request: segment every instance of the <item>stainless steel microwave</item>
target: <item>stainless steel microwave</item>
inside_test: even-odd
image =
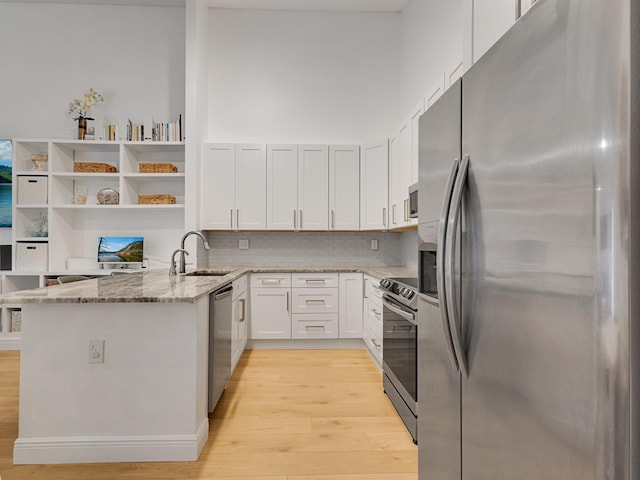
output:
[[[408,191],[409,195],[409,218],[418,218],[418,182],[409,187]]]

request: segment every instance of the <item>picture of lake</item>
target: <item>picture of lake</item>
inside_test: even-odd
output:
[[[12,224],[12,184],[0,183],[0,227],[10,227]]]

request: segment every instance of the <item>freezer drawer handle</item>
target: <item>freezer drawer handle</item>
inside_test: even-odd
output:
[[[468,171],[469,161],[469,156],[464,154],[452,196],[447,229],[447,238],[445,243],[448,247],[445,251],[445,282],[446,300],[449,316],[451,336],[461,372],[467,379],[469,375],[466,354],[462,341],[461,324],[452,293],[454,290],[454,283],[455,253],[454,248],[460,214],[462,203],[462,199]]]
[[[448,293],[445,286],[445,264],[444,259],[446,248],[446,243],[447,219],[448,219],[452,193],[459,165],[459,159],[453,159],[450,173],[447,182],[444,193],[438,231],[438,248],[436,253],[437,277],[437,288],[441,295],[440,310],[446,346],[452,367],[455,371],[459,371],[459,367],[454,348],[451,333],[448,309],[446,299]]]

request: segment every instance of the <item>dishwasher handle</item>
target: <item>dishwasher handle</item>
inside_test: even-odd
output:
[[[233,285],[228,286],[214,292],[214,300],[217,301],[227,297],[231,295],[233,290]]]

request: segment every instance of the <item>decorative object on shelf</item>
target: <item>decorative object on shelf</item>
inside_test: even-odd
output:
[[[10,331],[13,332],[21,332],[22,315],[20,310],[12,310],[11,313],[11,320]]]
[[[41,213],[40,218],[32,221],[27,230],[30,237],[48,237],[48,225],[47,216],[43,213]]]
[[[139,165],[139,173],[178,173],[178,168],[174,165],[170,163],[154,162],[140,162]]]
[[[172,195],[166,194],[142,194],[138,196],[138,204],[176,204],[176,197]]]
[[[46,166],[48,161],[48,155],[45,151],[40,153],[36,153],[31,156],[31,159],[34,165],[33,164],[32,170],[37,171],[42,171],[46,170]]]
[[[79,173],[117,173],[117,168],[114,166],[106,163],[98,162],[74,162],[74,172]]]
[[[73,119],[78,121],[78,139],[84,141],[87,129],[87,120],[95,120],[89,116],[91,109],[98,103],[104,101],[103,96],[92,88],[88,88],[90,89],[84,93],[82,99],[73,98],[69,105],[68,114],[73,115],[77,114],[77,116]]]
[[[86,186],[80,184],[74,183],[74,193],[73,204],[86,204],[87,202],[88,190]]]
[[[99,204],[104,205],[115,205],[119,204],[119,193],[111,187],[105,187],[107,188],[100,189],[97,194],[97,199]]]

